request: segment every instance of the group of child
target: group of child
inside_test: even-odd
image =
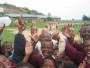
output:
[[[21,18],[14,24],[16,24],[18,28],[18,32],[15,36],[14,43],[14,48],[12,48],[12,43],[8,42],[10,41],[5,41],[2,45],[2,47],[0,44],[0,68],[90,68],[90,24],[86,25],[86,23],[80,30],[80,35],[82,43],[81,44],[77,43],[75,39],[74,40],[75,36],[74,30],[71,24],[70,24],[63,26],[63,27],[61,31],[63,32],[61,34],[64,36],[61,36],[59,32],[52,31],[52,33],[50,33],[51,29],[46,28],[49,27],[46,25],[44,29],[43,28],[40,34],[38,32],[38,28],[36,27],[36,23],[33,23],[31,27],[31,32],[30,41],[27,41],[24,36],[23,33],[24,29],[25,31],[26,24],[24,20],[23,22]],[[1,35],[5,27],[5,25],[2,27],[0,27],[0,33]],[[56,24],[53,24],[53,27],[57,27]],[[64,40],[61,40],[62,39]]]

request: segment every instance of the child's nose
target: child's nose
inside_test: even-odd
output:
[[[88,47],[89,51],[90,49],[90,44]]]
[[[49,49],[47,48],[43,49],[46,51]]]

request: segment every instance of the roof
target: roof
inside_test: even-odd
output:
[[[47,18],[49,16],[43,15],[37,15],[27,14],[6,14],[7,16],[12,17],[20,17],[22,15],[22,17],[32,17],[43,18]],[[51,16],[51,18],[61,18],[56,16],[55,16]]]
[[[14,17],[20,17],[22,15],[22,17],[37,17],[34,15],[28,14],[6,14],[7,16]]]

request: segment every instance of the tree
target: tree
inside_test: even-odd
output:
[[[50,17],[51,17],[51,13],[48,13],[47,16]]]
[[[89,17],[84,14],[82,18],[82,20],[90,20],[90,17]]]
[[[52,21],[51,14],[52,13],[48,13],[47,16],[47,21]]]

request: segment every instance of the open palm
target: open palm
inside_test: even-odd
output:
[[[32,54],[33,50],[33,47],[29,41],[27,41],[25,45],[25,54],[28,55]]]

